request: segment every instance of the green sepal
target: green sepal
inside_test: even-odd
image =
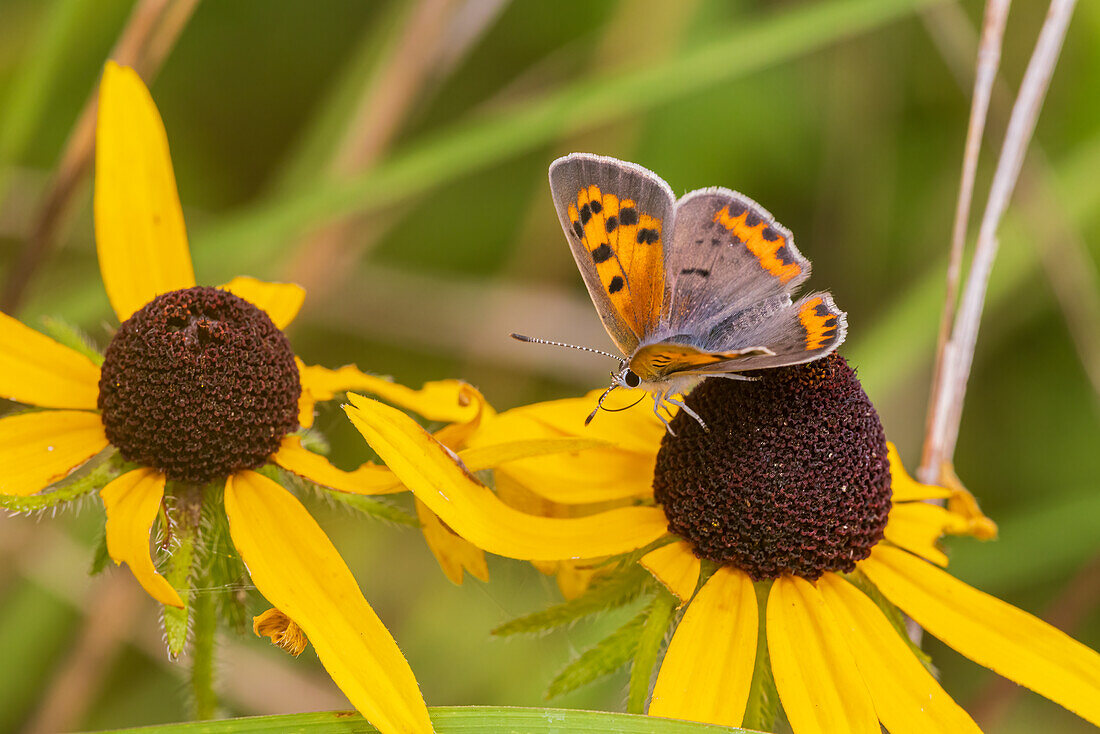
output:
[[[780,703],[767,649],[766,626],[766,613],[768,596],[773,582],[769,580],[754,583],[755,593],[758,604],[758,631],[756,655],[745,714],[742,725],[748,729],[764,731],[773,731]]]
[[[547,689],[545,696],[548,700],[568,693],[578,688],[615,672],[623,667],[633,658],[649,614],[648,609],[640,613],[568,664],[551,682]]]
[[[208,487],[202,513],[200,541],[198,548],[198,570],[196,575],[204,595],[212,597],[217,619],[225,626],[237,633],[243,633],[248,629],[246,604],[251,587],[246,568],[232,543],[227,518],[224,511],[223,488],[217,485]]]
[[[0,509],[12,513],[27,514],[51,510],[80,499],[91,493],[99,490],[123,472],[121,466],[111,458],[101,462],[87,472],[55,488],[29,496],[0,495]]]
[[[667,635],[673,613],[680,601],[661,584],[655,584],[656,590],[654,598],[645,611],[645,624],[636,646],[629,684],[627,707],[628,713],[644,713],[645,704],[648,697],[654,669],[663,643]]]
[[[44,316],[41,320],[45,332],[58,342],[86,356],[98,366],[102,365],[104,358],[91,338],[78,327],[62,319],[50,316]]]
[[[202,506],[204,494],[202,488],[171,483],[168,488],[171,497],[175,500],[172,514],[171,537],[172,553],[168,556],[163,573],[166,580],[176,590],[184,604],[182,608],[163,606],[162,617],[166,642],[170,659],[176,660],[186,648],[192,622],[192,614],[198,570],[197,550],[201,528]]]
[[[649,573],[636,564],[630,564],[625,567],[600,578],[593,582],[581,596],[538,612],[505,623],[492,631],[492,635],[503,636],[518,634],[539,633],[569,625],[583,618],[626,605],[638,597],[651,586]]]

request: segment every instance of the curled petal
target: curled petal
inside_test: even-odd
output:
[[[775,682],[783,707],[794,731],[803,734],[810,732],[844,732],[879,734],[880,728],[872,700],[840,628],[821,595],[811,583],[798,577],[786,576],[774,581],[767,603],[766,624],[768,648]]]
[[[284,613],[277,609],[272,608],[253,618],[253,631],[257,636],[268,637],[272,644],[282,649],[289,654],[295,657],[299,656],[306,648],[309,642],[307,637],[298,625]]]
[[[304,301],[306,293],[301,286],[291,283],[272,283],[245,276],[240,276],[219,287],[248,301],[265,312],[277,328],[284,329],[294,320]]]
[[[317,484],[347,493],[366,495],[390,494],[405,491],[405,487],[388,468],[367,462],[353,471],[344,471],[334,466],[323,456],[305,448],[298,436],[286,436],[282,441],[280,448],[271,458],[273,462],[293,473],[305,478]]]
[[[662,511],[653,507],[629,507],[573,519],[544,518],[527,515],[506,505],[472,476],[455,454],[437,441],[401,411],[361,396],[348,394],[354,406],[344,406],[349,418],[383,460],[413,493],[456,532],[484,550],[523,560],[559,560],[614,555],[642,547],[665,534],[667,522]]]
[[[980,734],[980,730],[971,718],[943,689],[916,657],[875,603],[851,584],[832,573],[827,573],[818,582],[818,589],[836,620],[850,649],[874,703],[878,717],[892,734],[922,734],[938,732],[945,734]]]
[[[950,531],[956,534],[965,534],[974,536],[981,540],[989,540],[997,537],[998,529],[994,521],[986,516],[981,510],[975,497],[962,483],[956,474],[951,462],[945,462],[941,469],[941,480],[951,493],[947,503],[948,510],[965,521],[965,525],[962,529]]]
[[[681,605],[690,600],[695,591],[700,576],[701,562],[686,542],[678,540],[648,553],[639,562],[672,593],[680,599]]]
[[[1061,705],[1096,725],[1100,725],[1100,655],[1045,622],[994,597],[972,588],[943,571],[901,550],[880,545],[859,566],[884,595],[931,634],[967,657]]]
[[[157,295],[195,285],[182,212],[176,188],[165,129],[155,105],[146,87],[134,70],[108,61],[104,71],[99,94],[96,142],[94,215],[99,264],[108,297],[120,321],[124,321]]]
[[[419,500],[416,500],[417,517],[420,521],[422,533],[429,548],[447,577],[457,585],[461,585],[464,579],[464,570],[483,582],[488,582],[489,575],[484,552],[456,534],[443,524],[438,517]]]
[[[382,732],[432,732],[427,710],[412,672],[398,646],[364,598],[357,583],[333,545],[299,501],[273,481],[252,471],[241,471],[226,480],[225,503],[232,539],[260,593],[300,627],[312,644],[330,676],[357,709]]]
[[[895,544],[941,566],[947,566],[948,558],[936,545],[936,541],[946,532],[956,532],[965,531],[967,525],[964,519],[939,506],[923,502],[912,502],[894,505],[891,509],[885,532],[886,539]]]
[[[102,423],[98,414],[80,411],[55,410],[21,414],[0,418],[0,494],[22,496],[33,494],[65,476],[108,446]]]
[[[116,564],[126,563],[137,580],[150,596],[165,605],[182,608],[183,603],[175,589],[156,571],[150,554],[149,537],[152,525],[158,514],[163,496],[166,479],[164,475],[154,469],[140,468],[122,475],[105,486],[100,493],[105,506],[107,519],[105,528],[107,551]]]
[[[419,391],[396,383],[388,379],[364,373],[353,365],[346,365],[336,370],[301,364],[300,369],[303,390],[308,390],[315,401],[325,401],[333,399],[337,394],[351,390],[367,391],[392,404],[417,413],[428,420],[449,423],[465,423],[474,419],[486,406],[479,402],[480,394],[464,382],[453,380],[446,380],[426,383]]]
[[[891,478],[892,498],[894,503],[931,499],[945,499],[951,495],[951,491],[942,487],[922,484],[913,479],[905,469],[896,448],[893,443],[887,442]]]
[[[0,313],[0,398],[42,407],[85,409],[96,409],[100,369],[85,356],[24,325],[7,314]]]
[[[734,726],[740,726],[746,708],[756,655],[759,623],[757,602],[752,582],[742,571],[722,566],[707,582],[691,602],[670,643],[660,669],[649,708],[649,715]]]

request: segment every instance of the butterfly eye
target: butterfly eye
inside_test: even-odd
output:
[[[639,387],[641,380],[639,376],[631,370],[627,370],[622,378],[629,389]]]

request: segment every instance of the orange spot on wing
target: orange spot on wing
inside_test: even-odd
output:
[[[837,317],[826,307],[823,297],[817,297],[805,303],[800,310],[799,317],[806,334],[805,345],[808,350],[819,349],[835,336],[837,325]]]
[[[781,283],[786,283],[800,274],[803,269],[795,262],[786,262],[780,256],[786,243],[786,238],[773,230],[777,238],[773,240],[766,240],[762,233],[769,228],[768,223],[760,222],[754,226],[748,226],[747,219],[751,210],[747,210],[736,216],[732,216],[727,205],[714,216],[714,220],[741,241],[767,271],[779,279]]]

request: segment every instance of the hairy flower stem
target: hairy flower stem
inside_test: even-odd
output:
[[[214,689],[214,650],[216,634],[216,606],[214,597],[207,593],[195,594],[193,601],[193,632],[190,685],[193,701],[193,719],[198,720],[208,720],[214,718],[217,707],[217,699]]]
[[[174,493],[177,500],[175,510],[172,514],[171,536],[170,541],[172,550],[165,574],[167,581],[179,594],[185,605],[182,609],[165,605],[163,613],[165,638],[170,658],[174,660],[183,652],[188,638],[193,602],[192,588],[194,580],[196,553],[196,543],[199,531],[203,493],[200,487],[184,486]]]
[[[666,634],[672,613],[677,603],[677,598],[661,586],[649,608],[649,614],[639,640],[631,671],[627,708],[628,713],[644,713],[645,703],[648,696],[652,674],[662,642]]]

